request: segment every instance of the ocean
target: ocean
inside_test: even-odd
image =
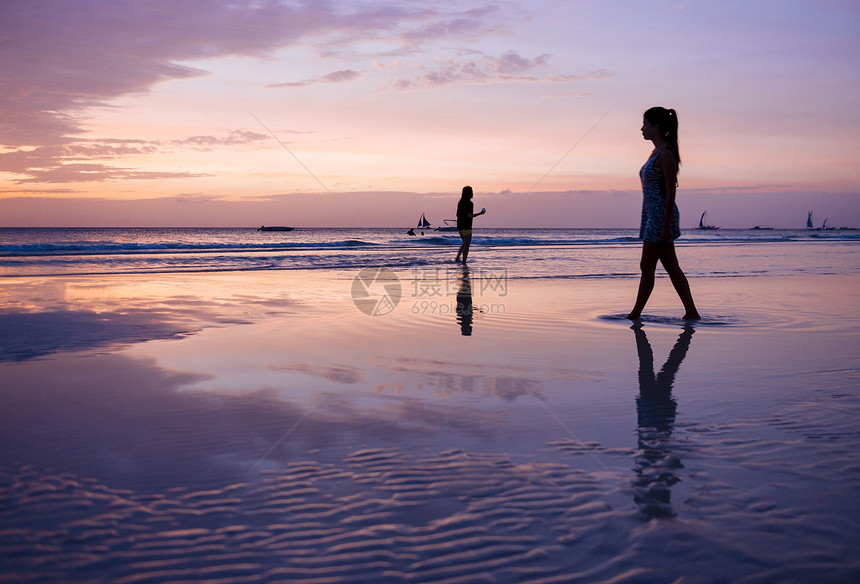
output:
[[[298,228],[289,232],[263,232],[250,228],[0,228],[0,276],[51,276],[318,269],[350,270],[376,266],[402,270],[450,263],[461,241],[456,233],[430,231],[411,237],[405,229],[383,228],[362,229]],[[860,239],[860,230],[699,230],[685,230],[676,244],[683,269],[692,276],[766,276],[857,273],[860,268],[855,256]],[[469,261],[482,267],[506,270],[508,278],[605,278],[637,276],[641,242],[633,229],[481,229],[475,230]]]

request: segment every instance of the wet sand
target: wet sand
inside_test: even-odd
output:
[[[678,320],[682,309],[663,277],[640,325],[623,320],[635,293],[635,279],[504,279],[500,272],[473,267],[468,274],[448,266],[355,285],[355,272],[314,271],[5,280],[0,301],[0,582],[71,582],[850,582],[859,579],[860,466],[858,328],[860,297],[857,277],[701,278],[691,282],[705,320],[691,325]],[[457,315],[457,302],[473,313]]]

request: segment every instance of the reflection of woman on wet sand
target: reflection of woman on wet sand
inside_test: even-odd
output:
[[[640,393],[637,398],[638,442],[635,470],[637,477],[634,483],[634,498],[645,518],[675,516],[670,504],[671,486],[680,480],[674,472],[683,466],[680,461],[669,449],[669,442],[675,421],[677,404],[671,394],[675,376],[689,348],[694,330],[691,326],[685,327],[669,354],[666,362],[658,374],[654,374],[653,352],[641,324],[633,327],[639,359],[639,383]]]
[[[471,283],[469,269],[463,265],[460,287],[457,294],[457,309],[456,307],[457,320],[461,328],[461,334],[469,337],[472,333],[473,305]]]
[[[637,298],[634,307],[627,317],[633,320],[639,319],[654,287],[656,266],[659,260],[669,274],[671,281],[685,308],[684,319],[697,320],[700,316],[693,300],[688,281],[679,265],[673,241],[680,236],[678,207],[675,202],[678,168],[680,161],[678,142],[678,120],[675,110],[655,107],[644,112],[642,131],[643,139],[652,141],[654,148],[648,160],[640,171],[643,194],[643,206],[639,237],[644,241],[640,264],[641,276]]]

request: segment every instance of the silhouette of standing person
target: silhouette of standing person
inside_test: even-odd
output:
[[[688,281],[679,265],[673,241],[680,236],[678,208],[675,201],[678,169],[680,162],[678,142],[678,120],[675,110],[655,106],[644,113],[641,131],[644,139],[652,142],[654,146],[652,153],[640,172],[643,194],[643,204],[639,237],[643,242],[642,254],[640,264],[641,276],[636,303],[627,318],[633,320],[639,319],[654,287],[656,266],[659,261],[663,265],[670,277],[672,283],[686,310],[683,318],[687,320],[698,320],[700,316],[693,300]]]
[[[457,207],[457,228],[462,240],[462,243],[456,255],[455,262],[459,261],[462,254],[462,262],[465,264],[467,260],[472,236],[472,221],[474,217],[482,215],[487,211],[484,209],[478,213],[474,213],[474,205],[472,201],[473,191],[471,186],[464,186],[462,190],[462,194]]]
[[[672,454],[669,444],[675,421],[677,404],[672,395],[674,378],[689,348],[694,330],[692,326],[686,326],[670,352],[666,362],[658,374],[654,375],[654,364],[653,351],[641,324],[633,325],[639,361],[639,395],[636,400],[638,424],[638,451],[634,470],[637,476],[634,485],[634,499],[645,519],[675,516],[671,506],[671,487],[680,480],[675,471],[683,466],[678,458]]]

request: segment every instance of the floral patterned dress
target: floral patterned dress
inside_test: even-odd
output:
[[[664,149],[660,149],[654,153],[640,170],[640,176],[643,193],[643,204],[640,228],[639,238],[647,242],[658,243],[665,219],[666,209],[666,195],[663,174],[655,166],[655,162]],[[671,239],[677,239],[681,235],[679,224],[679,211],[676,203],[674,206],[671,223]]]

